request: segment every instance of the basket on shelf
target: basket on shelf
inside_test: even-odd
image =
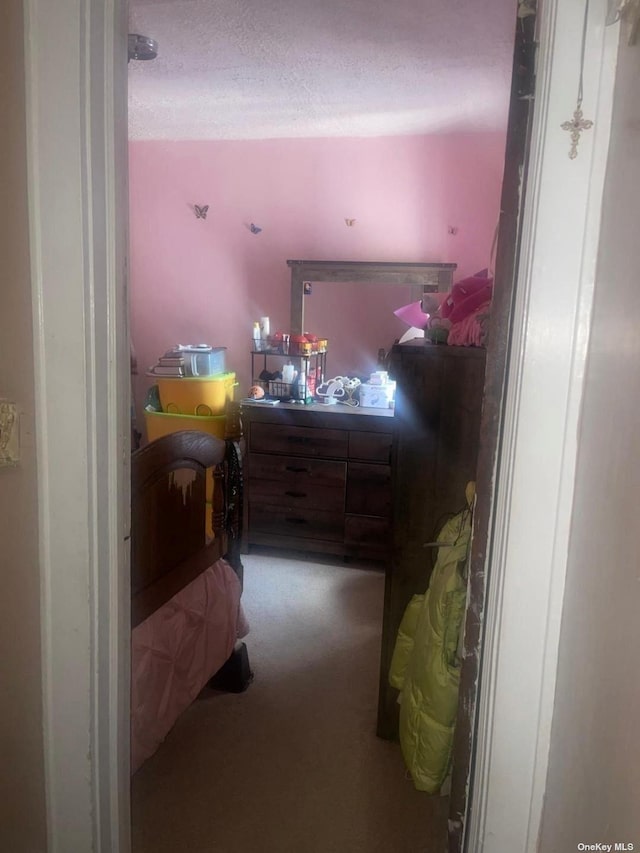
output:
[[[267,387],[265,389],[271,396],[280,398],[283,397],[292,397],[292,385],[293,384],[277,380],[271,380],[265,383]]]

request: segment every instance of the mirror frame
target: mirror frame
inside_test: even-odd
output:
[[[456,263],[419,263],[395,262],[298,260],[288,259],[287,264],[291,270],[290,330],[292,334],[302,334],[304,327],[304,294],[305,284],[316,282],[342,283],[346,282],[375,283],[384,283],[392,285],[412,285],[412,300],[418,301],[425,293],[450,290],[453,282],[453,274],[457,267]]]

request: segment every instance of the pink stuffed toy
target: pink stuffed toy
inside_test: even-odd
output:
[[[461,321],[475,312],[478,308],[491,300],[493,283],[493,278],[486,275],[487,271],[473,275],[454,284],[450,294],[443,302],[439,312],[439,316],[450,321],[452,325]]]

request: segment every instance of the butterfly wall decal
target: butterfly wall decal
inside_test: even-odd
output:
[[[250,229],[251,233],[256,235],[260,233],[263,229],[253,223],[250,224]]]
[[[355,218],[345,218],[345,222],[348,227],[353,227],[356,221]]]
[[[201,206],[197,205],[194,205],[194,209],[196,217],[202,219],[206,219],[208,210],[209,210],[209,205],[205,205]]]

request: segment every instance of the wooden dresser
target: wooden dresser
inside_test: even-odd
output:
[[[464,507],[466,483],[475,478],[484,381],[485,351],[481,349],[427,345],[422,340],[392,347],[390,370],[397,383],[395,411],[321,406],[243,404],[242,416],[246,440],[243,552],[255,544],[382,560],[386,571],[377,734],[388,739],[398,736],[397,692],[388,683],[388,672],[400,622],[411,596],[426,592],[435,554],[431,544],[444,520]]]
[[[246,440],[244,522],[242,545],[245,554],[252,545],[266,545],[356,557],[388,559],[391,551],[393,411],[379,409],[353,409],[343,406],[281,404],[273,405],[243,403],[242,416]]]

